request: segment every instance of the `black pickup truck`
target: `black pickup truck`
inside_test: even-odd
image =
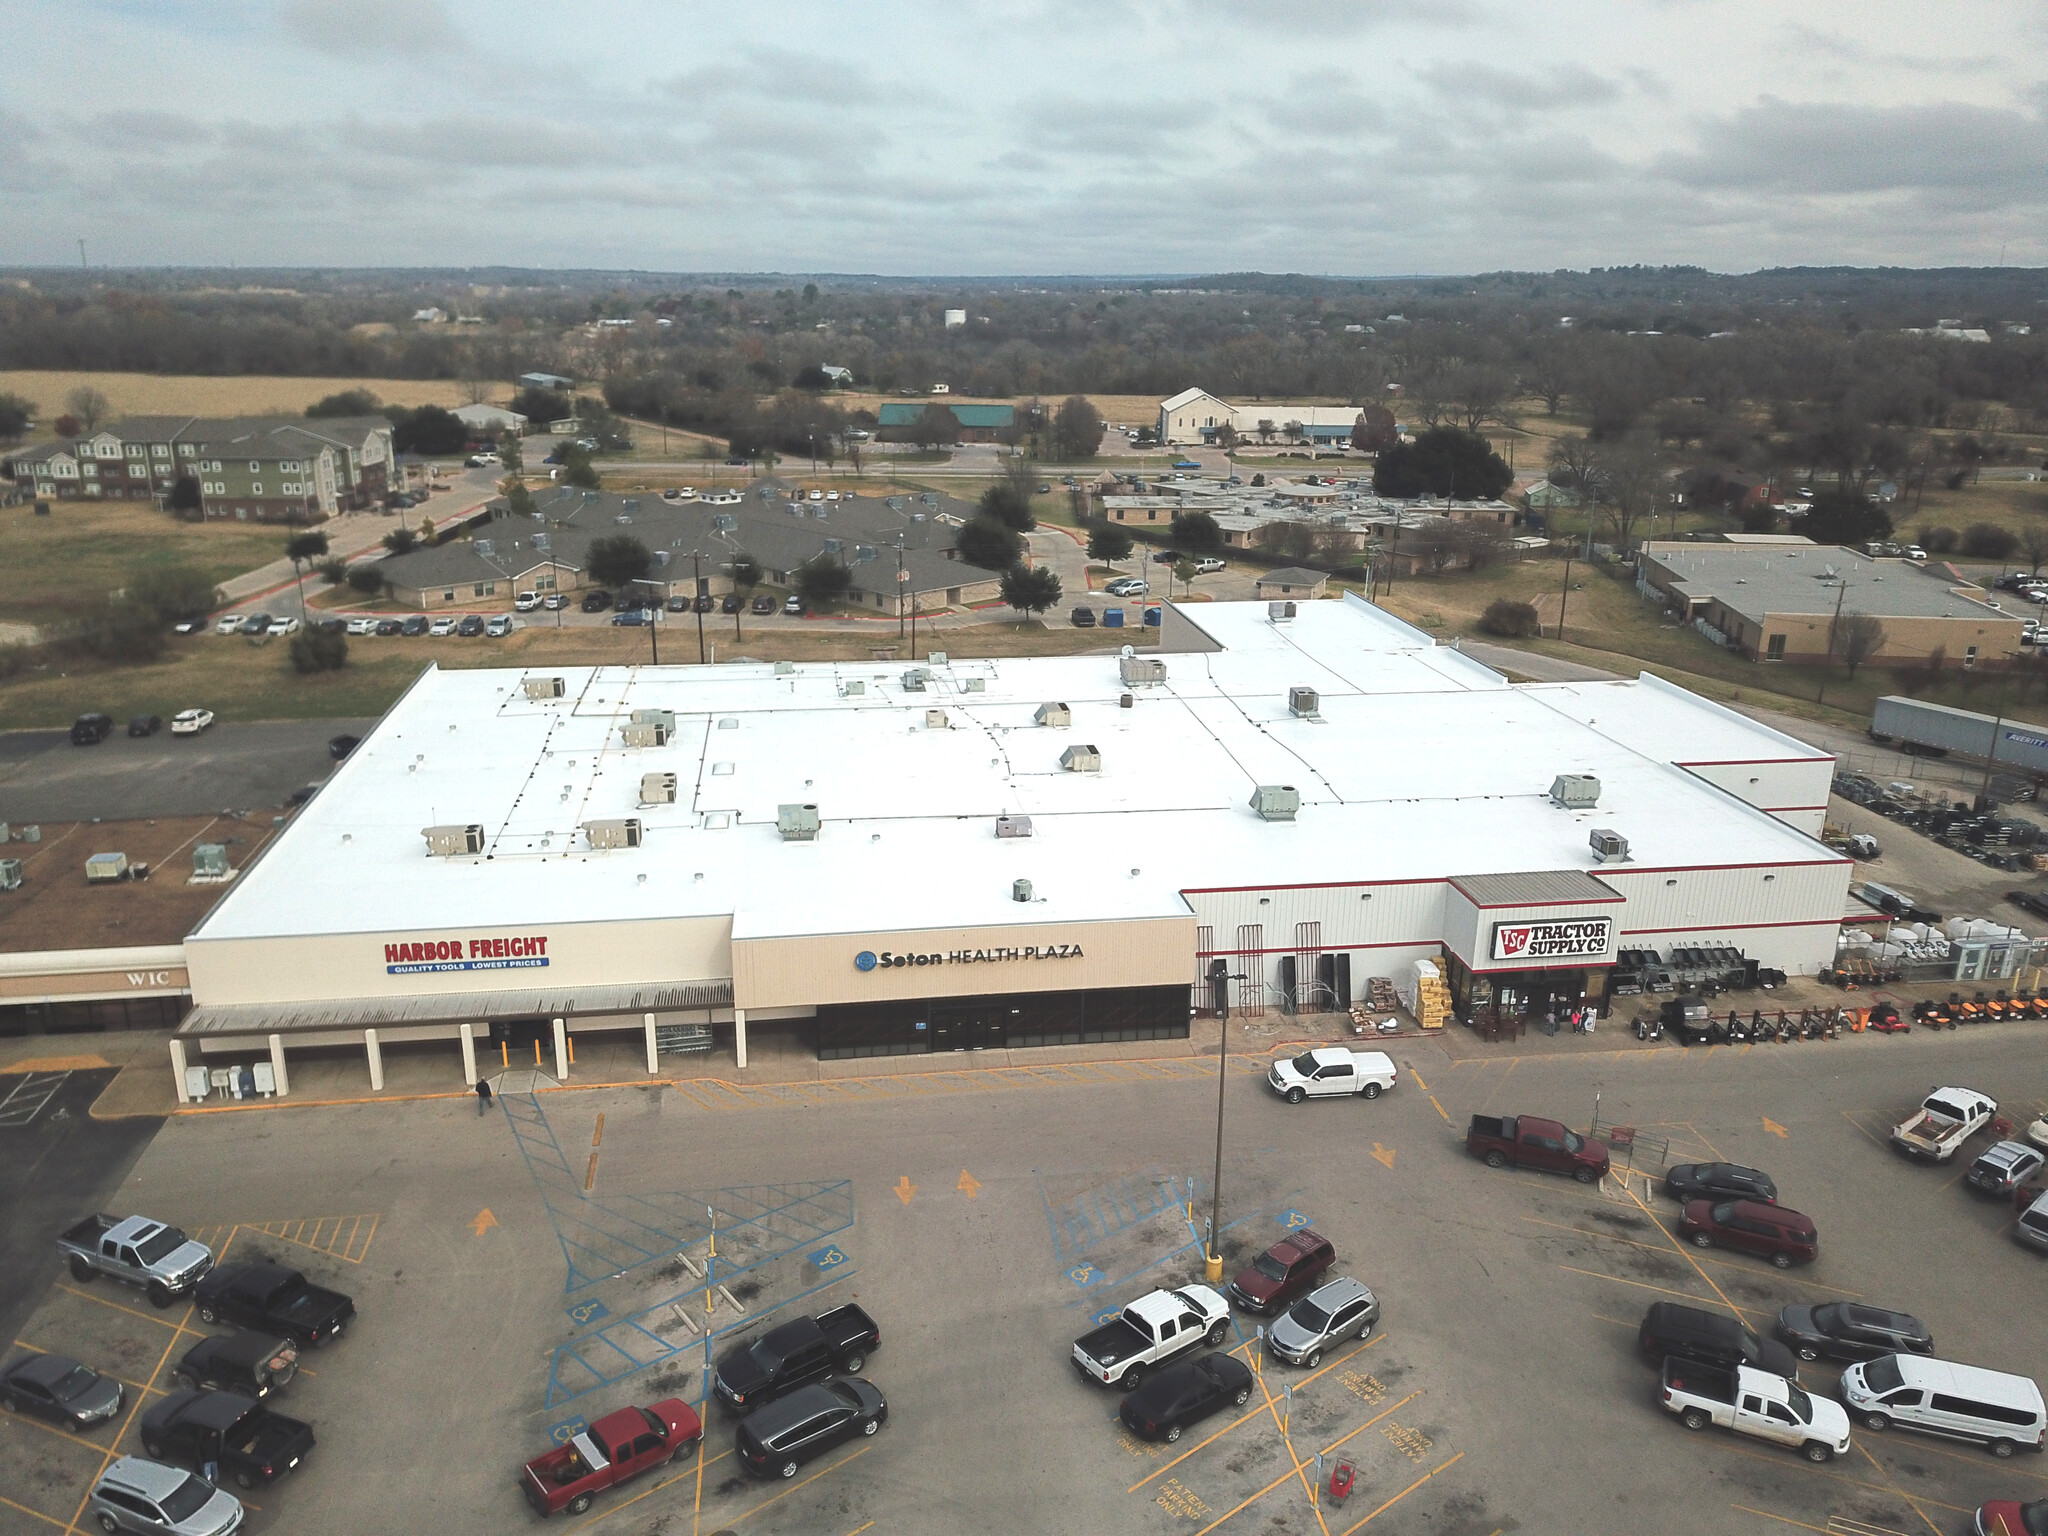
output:
[[[307,1346],[325,1343],[340,1335],[356,1310],[348,1296],[310,1284],[300,1272],[270,1262],[217,1266],[196,1288],[197,1313],[204,1323],[225,1322],[244,1327],[275,1330]]]
[[[718,1362],[715,1374],[715,1395],[722,1406],[735,1413],[745,1413],[796,1388],[837,1374],[856,1375],[880,1341],[878,1326],[859,1304],[848,1303],[811,1317],[797,1318],[727,1352]]]
[[[162,1398],[142,1418],[141,1441],[145,1454],[155,1461],[169,1460],[202,1471],[211,1462],[245,1490],[266,1484],[295,1470],[315,1443],[311,1427],[234,1392],[175,1391]]]

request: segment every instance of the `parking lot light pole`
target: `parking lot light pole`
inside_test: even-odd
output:
[[[1219,958],[1211,962],[1207,973],[1213,989],[1219,1021],[1219,1064],[1215,1159],[1212,1180],[1212,1209],[1205,1251],[1205,1278],[1212,1286],[1222,1281],[1223,1259],[1220,1251],[1221,1171],[1228,1048],[1228,981],[1245,979],[1242,974],[1228,972],[1227,962]]]

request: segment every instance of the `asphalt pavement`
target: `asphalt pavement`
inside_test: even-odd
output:
[[[74,746],[62,730],[0,732],[0,816],[13,824],[209,814],[283,805],[295,789],[323,780],[334,766],[326,743],[337,734],[365,735],[374,719],[220,723],[197,737],[172,737],[167,728],[152,737],[129,738],[119,722],[115,734],[95,746]]]

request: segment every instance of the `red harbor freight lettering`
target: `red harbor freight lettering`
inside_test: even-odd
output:
[[[386,964],[415,964],[468,959],[545,957],[547,940],[545,936],[523,936],[507,938],[456,938],[385,944],[384,951]]]

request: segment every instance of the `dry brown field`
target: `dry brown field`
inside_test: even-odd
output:
[[[64,409],[65,395],[81,386],[97,388],[111,400],[114,414],[188,414],[198,416],[300,414],[308,406],[329,395],[354,388],[368,389],[386,404],[456,406],[465,403],[460,381],[440,380],[320,378],[284,376],[183,376],[94,371],[86,372],[25,370],[0,372],[0,393],[12,393],[36,402],[41,434]],[[509,389],[499,385],[493,393],[509,397]]]

